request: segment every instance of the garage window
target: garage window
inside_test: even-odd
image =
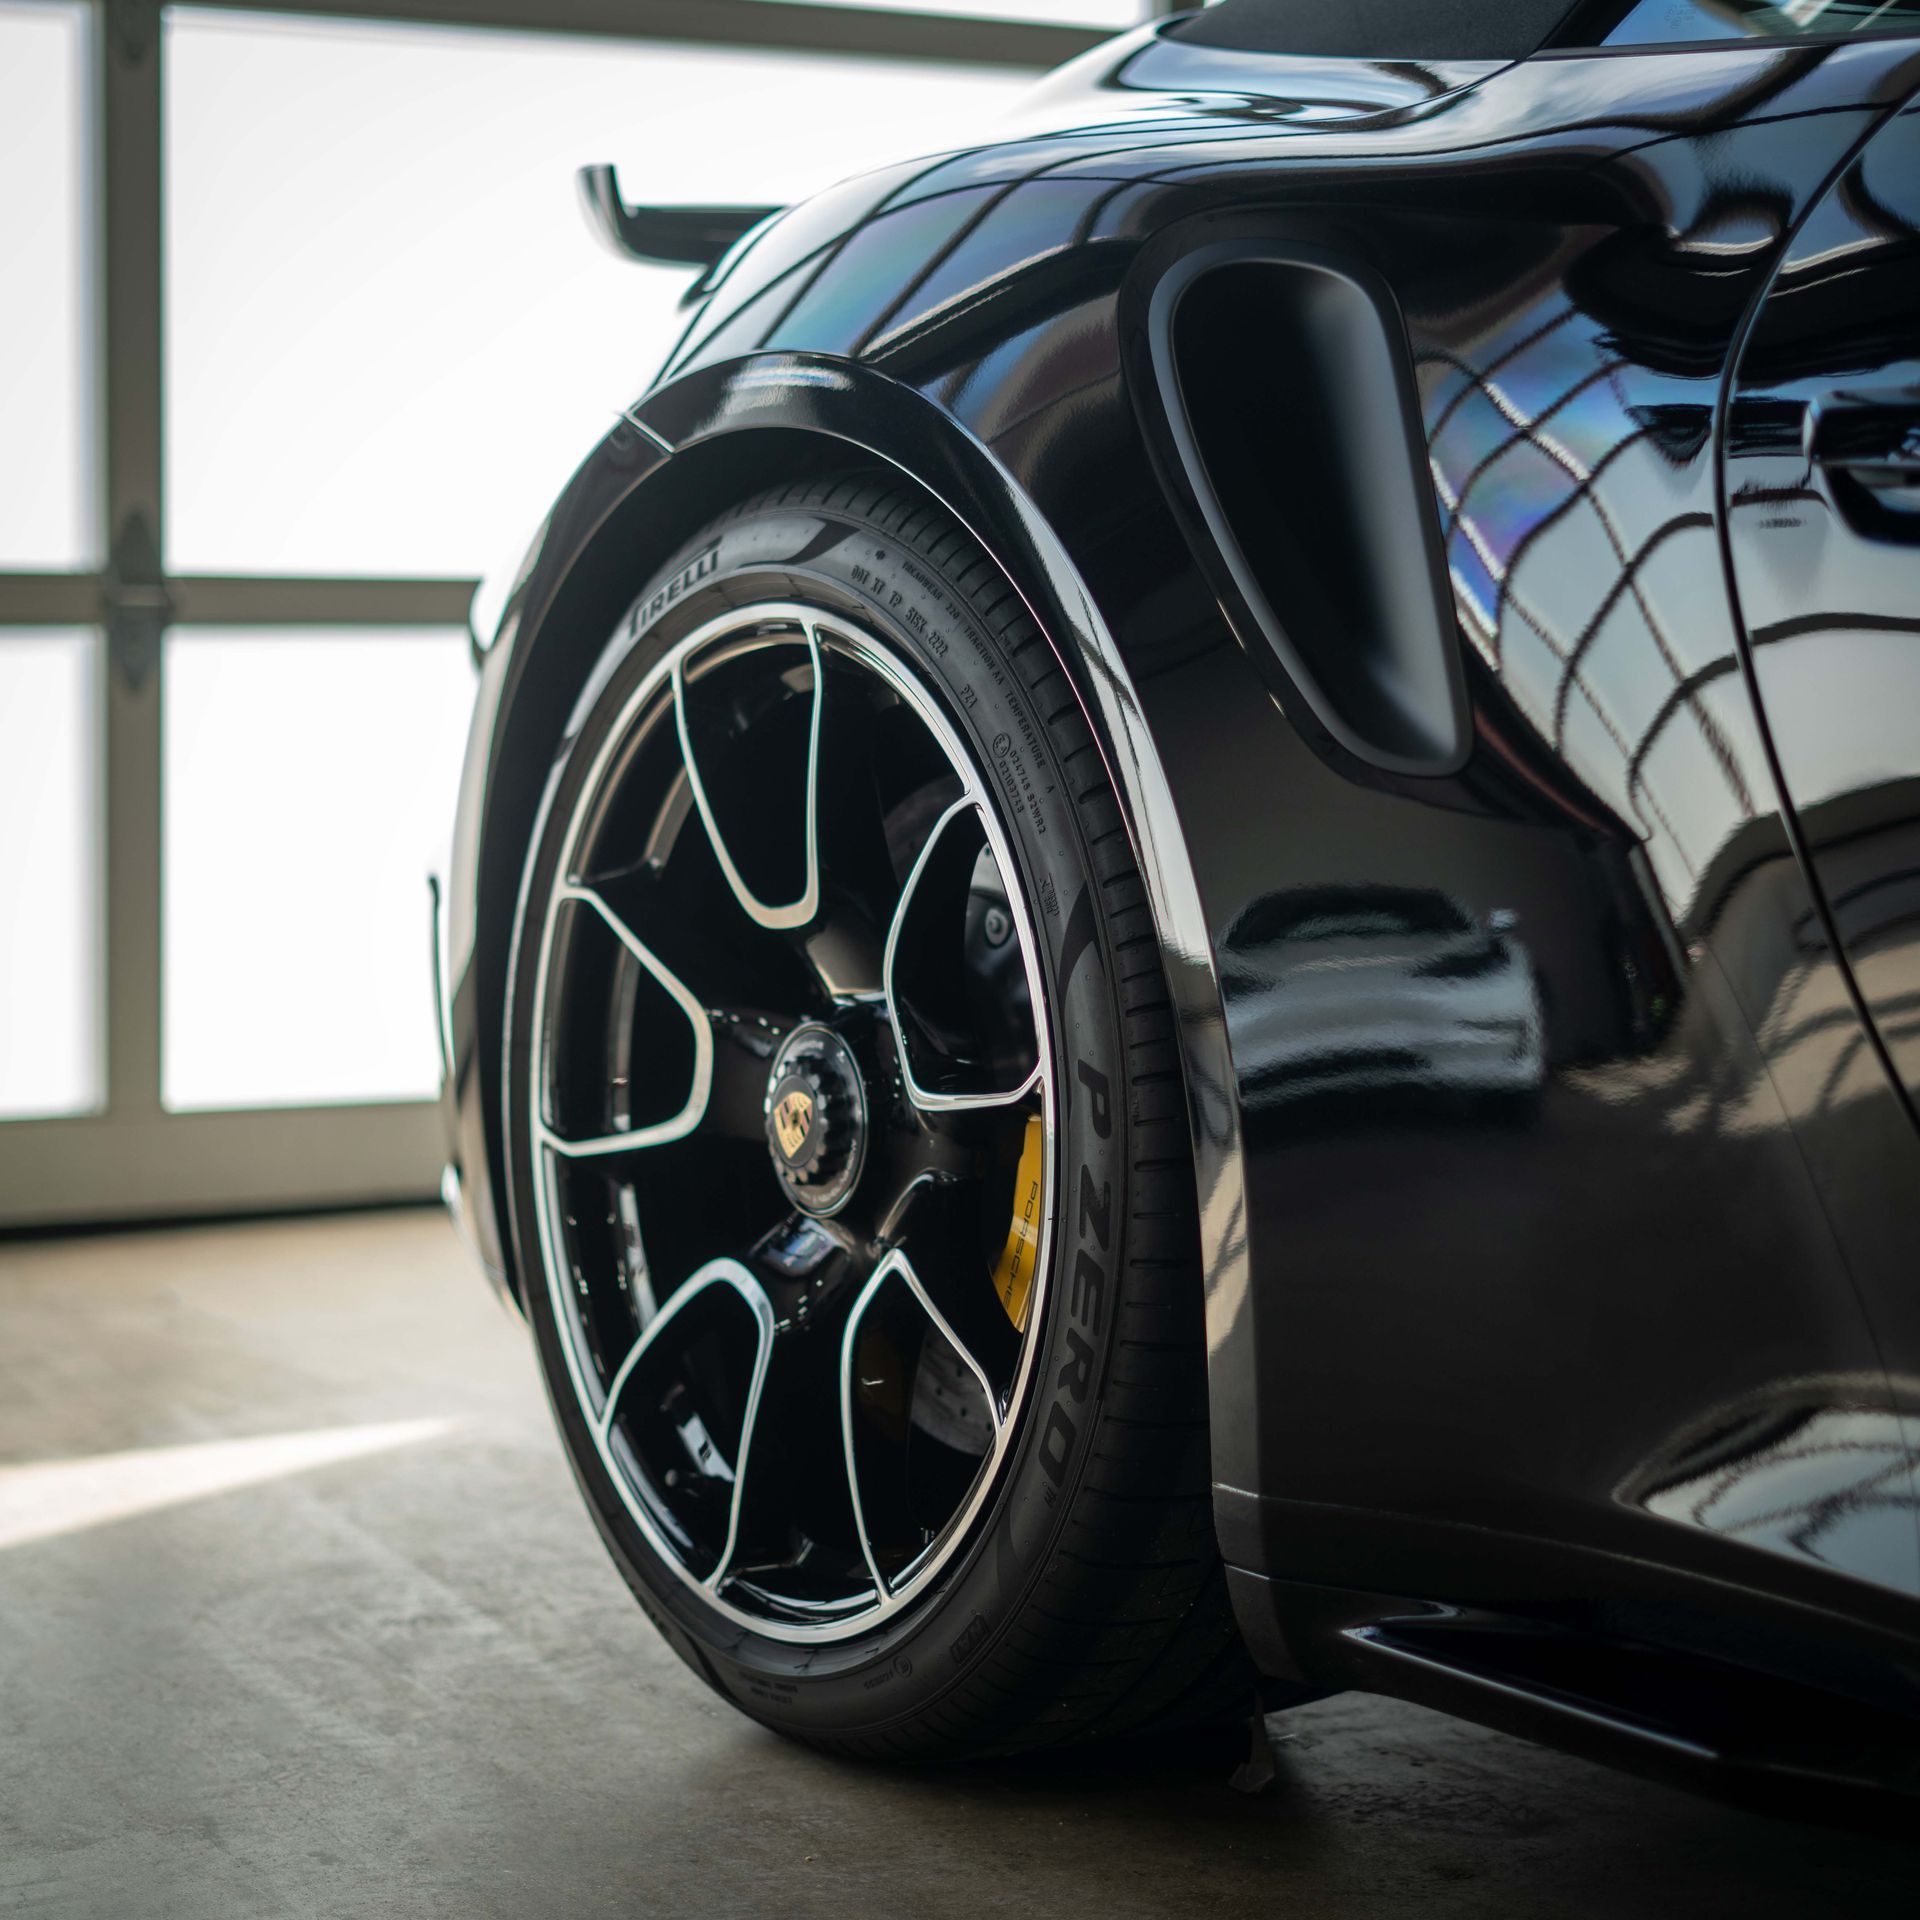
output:
[[[700,202],[792,201],[879,159],[968,140],[1018,93],[1004,71],[955,65],[901,76],[889,62],[781,51],[600,44],[530,35],[257,20],[187,12],[169,26],[166,166],[168,554],[180,571],[314,574],[470,574],[512,555],[621,403],[634,398],[678,337],[684,273],[621,262],[588,240],[574,205],[574,170],[585,160],[615,161],[630,191]],[[632,391],[608,390],[608,368],[628,368]]]
[[[90,631],[17,629],[0,646],[0,896],[9,906],[0,920],[0,1119],[85,1113],[101,1101],[100,898],[98,683],[100,666],[98,636]]]
[[[678,332],[685,275],[612,260],[588,236],[574,203],[573,170],[600,160],[660,199],[789,201],[865,166],[970,140],[1043,69],[1148,12],[1143,0],[786,5],[784,0],[466,0],[373,18],[362,0],[300,7],[107,5],[105,0],[0,0],[0,366],[0,1022],[0,1224],[427,1197],[440,1169],[427,876],[447,835],[471,692],[463,623],[478,574],[510,565],[567,474],[653,374]]]

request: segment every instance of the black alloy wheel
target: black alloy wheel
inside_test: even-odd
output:
[[[545,1374],[571,1460],[617,1564],[684,1659],[744,1709],[786,1731],[863,1752],[948,1755],[1225,1715],[1252,1700],[1211,1537],[1191,1171],[1170,1021],[1140,883],[1101,760],[1057,661],[1001,575],[945,517],[878,483],[844,478],[785,490],[726,515],[651,582],[606,648],[560,751],[526,870],[515,943],[505,1074],[514,1235]]]

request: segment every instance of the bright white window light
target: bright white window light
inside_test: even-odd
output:
[[[615,161],[627,192],[668,200],[783,203],[871,164],[969,142],[1029,84],[1020,74],[828,57],[447,30],[274,21],[168,10],[167,377],[169,561],[177,571],[465,576],[513,559],[571,470],[657,370],[684,321],[676,306],[689,275],[616,260],[591,239],[576,205],[574,171],[585,162]]]
[[[0,1550],[65,1535],[441,1437],[454,1425],[449,1419],[427,1419],[208,1441],[65,1459],[0,1465]]]
[[[100,852],[99,641],[91,631],[0,632],[0,1119],[65,1115],[94,1110],[102,1100]]]
[[[180,630],[167,637],[164,741],[163,1092],[173,1110],[424,1098],[437,1090],[440,1064],[432,1007],[428,874],[443,868],[473,687],[465,636],[442,631]]]
[[[0,295],[0,568],[75,569],[91,564],[96,544],[92,527],[90,409],[87,383],[88,315],[84,83],[85,13],[76,5],[0,5]]]

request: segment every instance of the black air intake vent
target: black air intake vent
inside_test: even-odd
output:
[[[1154,363],[1202,564],[1249,644],[1262,638],[1300,696],[1340,746],[1387,771],[1438,776],[1459,769],[1469,749],[1470,727],[1455,615],[1444,572],[1433,492],[1425,479],[1403,329],[1386,289],[1329,259],[1223,243],[1187,255],[1158,284],[1151,305]]]

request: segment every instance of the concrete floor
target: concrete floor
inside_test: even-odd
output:
[[[784,1744],[721,1706],[653,1636],[605,1558],[558,1451],[522,1334],[496,1306],[438,1215],[423,1213],[0,1245],[0,1914],[223,1920],[289,1916],[896,1916],[1282,1914],[1289,1916],[1725,1916],[1914,1914],[1916,1854],[1897,1845],[1752,1818],[1403,1706],[1350,1696],[1284,1716],[1280,1788],[1259,1799],[1230,1792],[1217,1763],[1178,1758],[901,1775],[834,1762]]]

